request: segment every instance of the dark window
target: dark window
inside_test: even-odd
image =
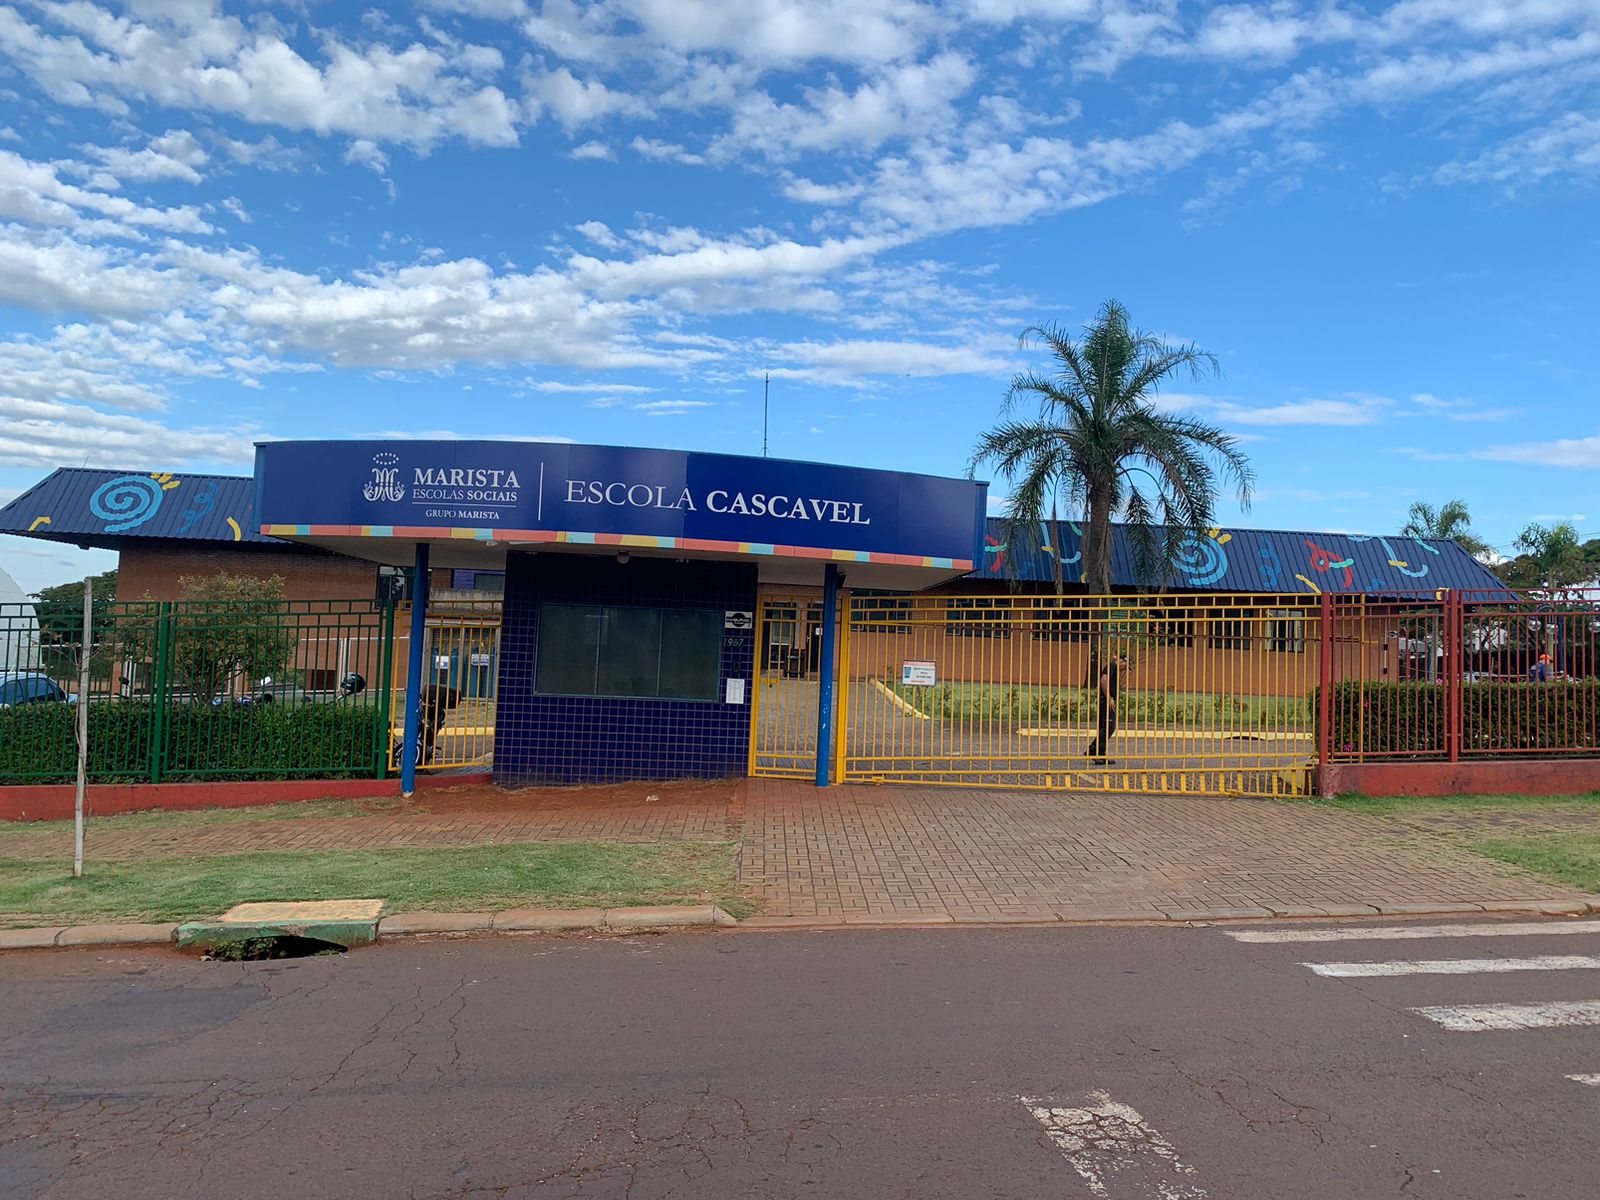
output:
[[[0,706],[12,705],[18,703],[21,696],[21,683],[17,681],[0,683]]]
[[[1069,606],[1051,603],[1038,603],[1031,615],[1033,624],[1032,635],[1037,640],[1080,642],[1091,640],[1095,631],[1096,619],[1103,628],[1106,622],[1106,613],[1102,610],[1094,612],[1093,616],[1082,608],[1069,602]]]
[[[1242,614],[1236,611],[1223,610],[1214,616],[1210,623],[1210,644],[1213,649],[1242,650],[1250,650],[1252,642],[1252,622]]]
[[[912,626],[899,619],[910,620],[913,610],[913,600],[908,597],[861,596],[857,594],[851,601],[851,612],[854,618],[850,628],[855,632],[908,634],[912,631]]]
[[[1010,638],[1012,612],[1009,598],[1001,597],[951,598],[947,613],[948,624],[947,630],[953,637]]]
[[[722,612],[709,610],[559,605],[540,606],[536,693],[703,700],[716,700],[722,639]]]
[[[1150,621],[1145,632],[1151,644],[1161,646],[1190,647],[1194,644],[1195,630],[1195,621],[1187,616],[1165,618]]]
[[[1305,619],[1297,614],[1281,611],[1277,611],[1270,614],[1267,645],[1269,652],[1302,654],[1305,649]]]

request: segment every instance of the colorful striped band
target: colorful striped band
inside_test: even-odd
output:
[[[459,540],[494,541],[508,545],[531,544],[564,544],[693,551],[811,559],[822,561],[871,563],[963,571],[973,570],[974,562],[966,559],[780,545],[773,544],[655,536],[558,531],[359,525],[266,524],[259,527],[262,535],[281,538],[314,537],[400,538],[410,540]]]

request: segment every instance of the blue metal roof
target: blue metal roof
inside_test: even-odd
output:
[[[254,513],[254,482],[250,477],[73,468],[62,467],[0,510],[0,532],[113,548],[130,539],[168,539],[282,544],[258,533]]]
[[[1125,526],[1113,525],[1112,578],[1117,586],[1158,586],[1225,592],[1370,592],[1394,594],[1443,589],[1505,589],[1496,576],[1453,541],[1331,533],[1219,528],[1179,546],[1173,571],[1166,580],[1141,579],[1131,538]],[[1005,518],[989,518],[983,568],[974,578],[1054,582],[1053,546],[1048,523],[1034,536],[1019,529],[1014,537]],[[1061,521],[1064,581],[1076,585],[1083,581],[1081,524]]]

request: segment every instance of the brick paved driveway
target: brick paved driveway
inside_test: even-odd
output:
[[[747,782],[545,790],[518,794],[477,787],[420,795],[413,804],[353,815],[255,819],[241,813],[219,823],[187,826],[146,817],[102,820],[91,829],[90,858],[225,854],[255,850],[372,849],[559,840],[660,841],[740,841],[740,880],[764,900],[766,914],[831,917],[911,915],[1077,917],[1108,913],[1167,914],[1214,908],[1324,909],[1354,906],[1571,898],[1572,893],[1472,855],[1447,835],[1394,820],[1281,801],[848,785],[821,791],[800,783],[757,780]],[[0,858],[70,854],[70,829],[10,825],[0,831]]]

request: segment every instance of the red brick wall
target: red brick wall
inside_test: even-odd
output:
[[[120,552],[117,599],[125,601],[144,599],[170,600],[179,599],[179,577],[213,574],[219,571],[267,578],[276,575],[283,578],[286,598],[296,600],[370,600],[375,596],[377,566],[372,563],[332,554],[261,547],[229,547],[208,543],[153,543],[149,545],[128,544]]]

